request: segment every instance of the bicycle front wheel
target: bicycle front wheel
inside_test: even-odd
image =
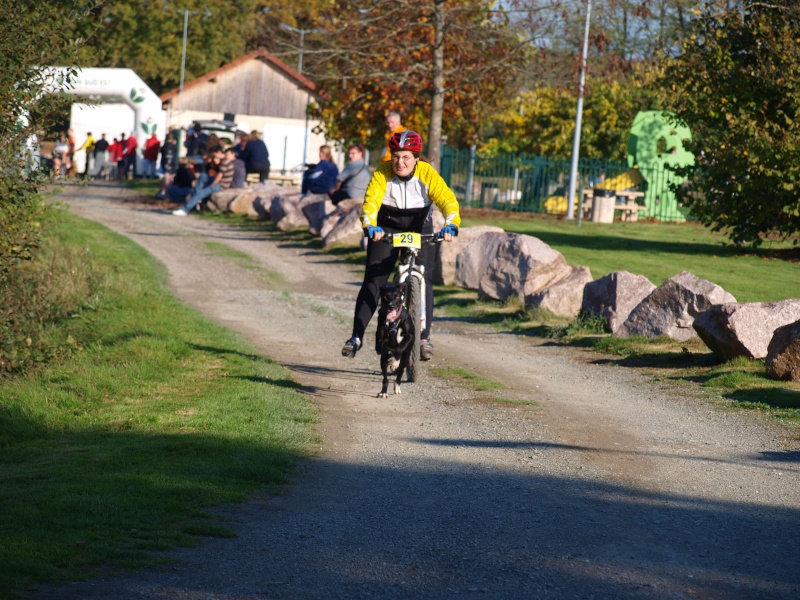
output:
[[[410,360],[407,369],[407,382],[415,382],[419,372],[420,360],[420,337],[422,333],[421,326],[422,308],[422,304],[420,280],[417,277],[411,276],[408,281],[407,296],[407,309],[415,324],[416,333],[414,338]]]

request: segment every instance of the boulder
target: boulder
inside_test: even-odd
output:
[[[323,222],[327,216],[334,212],[336,208],[327,194],[309,194],[299,202],[298,207],[303,213],[309,224],[309,230],[312,235],[319,235]]]
[[[348,199],[342,201],[336,206],[334,211],[328,214],[322,222],[320,226],[319,233],[320,237],[325,238],[333,229],[344,215],[354,209],[358,210],[359,215],[363,204],[363,200],[357,199]]]
[[[456,263],[459,253],[481,236],[487,232],[503,233],[502,228],[491,226],[460,227],[458,235],[451,242],[440,244],[436,257],[434,272],[434,282],[438,284],[451,285],[455,282],[456,270]]]
[[[568,266],[564,277],[541,291],[525,297],[525,307],[538,307],[560,316],[575,317],[581,308],[585,286],[593,280],[589,267],[581,266]]]
[[[757,303],[725,304],[712,307],[695,318],[693,328],[708,347],[720,358],[725,361],[741,356],[753,359],[761,359],[767,356],[769,344],[775,331],[780,327],[800,320],[800,299],[790,299],[772,303]]]
[[[335,224],[323,238],[323,248],[328,248],[336,244],[343,243],[348,243],[359,244],[363,236],[363,231],[360,218],[361,212],[360,206],[356,206],[340,216]]]
[[[497,232],[485,232],[471,242],[459,252],[456,258],[456,265],[453,283],[457,286],[468,289],[479,289],[481,279],[497,252],[498,248],[508,235],[503,231]]]
[[[481,297],[503,301],[514,296],[524,302],[527,297],[532,296],[567,276],[569,269],[563,256],[558,252],[537,238],[527,235],[506,233],[480,280],[479,293]]]
[[[228,205],[244,190],[236,189],[228,189],[226,190],[222,190],[213,194],[205,202],[205,208],[210,211],[215,213],[228,211]]]
[[[646,337],[668,336],[679,341],[686,341],[697,336],[692,326],[696,316],[715,305],[736,302],[734,297],[716,284],[697,277],[689,272],[684,271],[666,281],[658,287],[637,306],[632,311],[614,335],[620,337],[639,335]]]
[[[271,201],[269,213],[272,220],[281,231],[288,231],[307,224],[308,222],[299,206],[301,198],[299,193],[296,192],[292,194],[279,194],[274,196]]]
[[[769,344],[765,363],[767,374],[777,379],[796,382],[800,382],[800,320],[777,328]]]
[[[589,313],[603,316],[607,322],[609,331],[614,334],[637,305],[657,288],[644,276],[630,273],[626,271],[616,271],[585,285],[581,306],[582,310]]]

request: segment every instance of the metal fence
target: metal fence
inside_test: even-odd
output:
[[[570,160],[557,160],[525,154],[510,154],[483,156],[473,148],[463,150],[444,146],[441,158],[441,174],[458,198],[461,206],[549,214],[566,214],[570,168]],[[609,189],[633,189],[644,192],[644,205],[639,217],[673,222],[687,220],[687,209],[677,203],[668,185],[675,180],[675,175],[662,165],[630,169],[629,165],[606,160],[583,159],[579,161],[577,190],[591,188],[605,182]],[[575,206],[581,206],[576,197]]]

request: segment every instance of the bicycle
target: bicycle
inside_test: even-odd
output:
[[[405,299],[404,304],[418,329],[413,342],[411,359],[406,369],[408,382],[416,382],[420,360],[420,348],[421,334],[425,329],[426,322],[425,287],[425,265],[417,263],[417,258],[424,244],[435,244],[443,242],[444,238],[440,233],[424,234],[410,232],[388,233],[379,241],[393,245],[400,250],[397,269],[392,284],[397,287],[405,286]]]

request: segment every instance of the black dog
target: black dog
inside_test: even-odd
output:
[[[410,361],[416,331],[415,324],[404,306],[404,291],[403,287],[385,286],[380,289],[380,307],[378,315],[378,326],[376,336],[376,351],[381,357],[380,361],[383,377],[381,393],[377,394],[379,398],[387,398],[388,380],[388,374],[390,367],[390,360],[398,363],[394,388],[394,394],[400,394],[400,385],[403,374]]]

